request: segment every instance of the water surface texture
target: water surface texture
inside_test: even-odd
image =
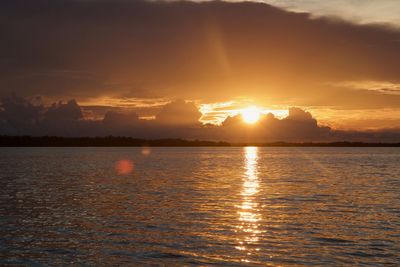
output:
[[[82,266],[151,265],[295,266],[400,266],[400,148],[266,148],[246,147],[239,148],[0,148],[0,265],[78,265]]]

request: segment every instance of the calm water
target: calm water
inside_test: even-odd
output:
[[[153,148],[145,150],[138,148],[0,148],[0,265],[102,265],[106,266],[125,265],[153,265],[296,266],[308,265],[339,266],[400,266],[400,148],[262,148],[249,147],[245,148]]]

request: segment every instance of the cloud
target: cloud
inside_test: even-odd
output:
[[[124,112],[108,111],[104,116],[102,123],[102,127],[105,133],[112,135],[128,135],[133,134],[132,129],[134,129],[140,124],[139,118],[136,112]]]
[[[299,121],[308,121],[316,124],[316,120],[312,118],[312,117],[311,113],[305,111],[299,108],[295,107],[291,107],[290,109],[289,107],[289,114],[286,118],[286,120]]]
[[[262,0],[264,2],[291,10],[301,12],[310,12],[315,17],[325,16],[332,17],[337,17],[357,23],[366,24],[374,23],[389,24],[395,27],[400,27],[400,16],[398,11],[400,7],[399,1],[395,0],[379,0],[381,1],[369,0],[358,1],[346,0],[321,1],[315,0]]]
[[[354,141],[377,142],[395,142],[400,140],[400,129],[392,129],[369,131],[339,131],[318,124],[317,120],[308,112],[296,107],[289,108],[288,116],[281,119],[277,118],[271,113],[262,116],[259,122],[253,125],[244,124],[240,115],[227,117],[221,125],[203,125],[197,121],[201,115],[193,103],[180,100],[169,103],[164,106],[155,120],[140,119],[135,112],[122,113],[114,111],[107,112],[102,120],[85,120],[82,116],[81,109],[75,100],[71,100],[66,103],[61,102],[55,103],[48,107],[40,104],[40,99],[29,100],[15,96],[2,98],[0,104],[0,135],[31,135],[38,136],[45,135],[68,136],[128,136],[147,139],[164,138],[179,138],[228,141],[233,142],[262,142],[285,141],[295,142],[314,141]]]
[[[63,102],[54,103],[49,107],[42,106],[40,97],[30,100],[14,95],[7,97],[3,97],[0,102],[0,110],[1,130],[2,134],[17,135],[25,134],[30,135],[45,135],[49,134],[58,135],[77,135],[79,130],[78,123],[83,118],[80,106],[79,106],[75,100],[71,100],[64,104]]]
[[[398,95],[400,94],[400,83],[395,83],[388,81],[378,81],[367,80],[363,81],[345,81],[334,84],[333,85],[333,86],[344,87],[356,90],[365,90],[372,91],[385,94]]]
[[[41,120],[43,115],[44,109],[42,105],[35,105],[33,101],[28,101],[27,99],[13,95],[12,96],[6,97],[1,98],[0,103],[0,118],[4,134],[17,134],[21,131],[31,132],[35,127],[39,120]],[[39,101],[41,99],[34,99]]]
[[[80,107],[77,103],[75,99],[69,101],[65,104],[60,101],[57,103],[52,104],[47,110],[45,114],[44,115],[45,119],[53,121],[76,121],[83,118],[83,115]]]
[[[166,104],[156,116],[156,122],[161,124],[172,125],[195,125],[199,124],[199,120],[202,115],[197,108],[193,102],[186,102],[183,100],[176,100],[176,101]]]
[[[138,122],[139,118],[136,112],[122,113],[117,112],[113,111],[108,111],[105,115],[103,121],[103,123],[107,125],[107,126],[120,125],[124,125],[128,126],[136,124]]]
[[[290,107],[288,117],[280,119],[277,118],[271,113],[262,116],[260,120],[257,124],[248,126],[244,124],[241,115],[226,118],[221,127],[224,131],[224,135],[223,139],[230,139],[238,142],[242,141],[251,142],[282,141],[282,140],[294,142],[307,141],[323,141],[329,139],[332,130],[328,127],[319,126],[310,113],[295,107]]]
[[[326,85],[338,82],[373,80],[400,83],[400,31],[377,25],[357,25],[347,22],[322,18],[312,19],[309,14],[289,12],[267,4],[247,2],[233,3],[217,1],[200,3],[176,1],[171,2],[107,0],[93,1],[65,0],[53,1],[7,0],[0,2],[0,22],[2,26],[2,41],[0,45],[0,95],[14,93],[27,96],[41,95],[52,100],[73,98],[81,101],[104,96],[118,98],[125,97],[183,99],[199,99],[205,103],[231,100],[237,97],[245,96],[263,104],[311,106],[341,106],[347,108],[365,108],[400,107],[400,95],[393,95],[384,91],[373,94],[364,90],[356,92],[350,88]]]

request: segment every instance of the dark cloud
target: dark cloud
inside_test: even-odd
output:
[[[272,114],[263,115],[258,123],[250,125],[244,123],[240,115],[226,118],[221,126],[211,125],[203,125],[198,122],[199,112],[192,102],[178,101],[172,102],[164,106],[155,120],[141,120],[135,112],[127,112],[123,113],[114,111],[107,112],[102,120],[87,120],[82,117],[81,109],[74,99],[65,103],[59,102],[47,107],[34,102],[41,102],[36,99],[30,101],[21,97],[13,96],[2,99],[0,105],[0,135],[32,135],[36,136],[45,135],[70,136],[128,136],[147,139],[164,138],[178,138],[212,140],[218,140],[234,142],[262,142],[285,141],[293,142],[318,141],[353,141],[376,142],[397,142],[400,138],[400,129],[391,129],[375,131],[338,131],[318,124],[317,120],[308,112],[294,107],[289,109],[289,115],[281,119],[277,118]],[[160,123],[160,116],[166,116],[165,123]],[[182,116],[182,120],[176,119],[175,116]]]
[[[113,111],[108,111],[105,115],[103,121],[103,123],[107,126],[121,125],[126,126],[124,125],[130,126],[135,124],[138,122],[139,118],[136,112],[122,113],[117,112]]]
[[[53,104],[49,107],[46,107],[39,103],[42,101],[38,98],[30,100],[13,95],[14,96],[2,98],[0,102],[0,110],[1,130],[2,134],[17,135],[25,134],[32,135],[44,135],[48,134],[59,135],[77,135],[78,125],[83,116],[80,107],[75,100],[71,100],[64,104],[61,101]]]
[[[316,124],[316,120],[312,118],[312,117],[311,113],[305,111],[299,108],[295,107],[292,107],[288,109],[289,113],[286,119],[286,120],[297,121],[308,121],[312,123],[312,124]]]
[[[187,125],[191,126],[199,124],[199,120],[202,115],[197,108],[193,102],[186,102],[183,100],[177,100],[164,106],[160,112],[156,116],[156,122],[166,125]]]
[[[44,0],[5,0],[0,2],[0,92],[4,95],[14,92],[26,96],[42,95],[48,97],[85,99],[97,96],[164,97],[192,99],[230,99],[243,95],[274,104],[287,103],[295,99],[297,105],[360,107],[364,108],[400,107],[400,96],[380,92],[378,96],[367,91],[356,91],[350,88],[330,86],[334,82],[371,80],[400,82],[400,31],[373,25],[356,25],[341,21],[321,18],[313,20],[307,13],[292,13],[261,3],[229,3],[220,1],[199,3],[177,1],[169,2],[110,0],[85,1],[73,0],[48,1]]]
[[[34,130],[37,124],[42,118],[44,111],[43,105],[34,104],[35,101],[30,101],[24,98],[13,95],[8,97],[4,97],[1,99],[0,114],[0,118],[2,126],[3,132],[6,134],[18,134],[22,132],[32,133],[32,130]]]
[[[222,123],[222,129],[224,133],[223,138],[233,139],[236,141],[242,141],[251,142],[255,140],[260,142],[271,141],[279,141],[283,140],[288,141],[321,141],[329,139],[331,137],[331,129],[328,127],[319,126],[316,121],[309,112],[304,111],[299,108],[293,107],[289,109],[289,115],[283,119],[279,119],[270,113],[263,116],[257,124],[253,125],[245,125],[240,115],[229,117]]]
[[[83,116],[80,106],[77,103],[75,99],[69,101],[65,104],[61,102],[55,103],[49,107],[44,115],[47,120],[54,121],[75,121],[80,119],[84,117]]]
[[[136,133],[132,131],[140,125],[139,117],[136,112],[124,112],[108,111],[104,116],[102,123],[103,134],[123,136],[124,135],[131,135]]]

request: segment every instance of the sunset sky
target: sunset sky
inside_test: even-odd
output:
[[[329,126],[332,130],[362,133],[372,130],[399,134],[400,125],[400,2],[395,0],[367,1],[344,0],[328,1],[305,0],[295,1],[286,0],[242,1],[189,1],[87,0],[27,1],[29,0],[0,1],[0,94],[2,101],[0,112],[0,134],[44,134],[59,133],[47,124],[36,125],[37,121],[49,120],[51,112],[64,118],[76,103],[81,113],[71,118],[92,123],[107,120],[131,123],[136,120],[163,120],[181,125],[199,121],[204,124],[227,125],[229,116],[233,118],[247,108],[255,108],[261,116],[260,121],[271,112],[277,120],[284,120],[293,106],[292,117],[299,110],[317,120],[318,127]],[[92,135],[95,131],[91,125],[78,129],[80,135]],[[188,135],[187,137],[210,138],[210,133]],[[61,100],[65,103],[53,105],[53,112],[49,106]],[[66,100],[76,100],[67,108]],[[264,140],[259,131],[257,139]],[[168,131],[167,137],[175,136]],[[318,133],[318,139],[325,139]]]

